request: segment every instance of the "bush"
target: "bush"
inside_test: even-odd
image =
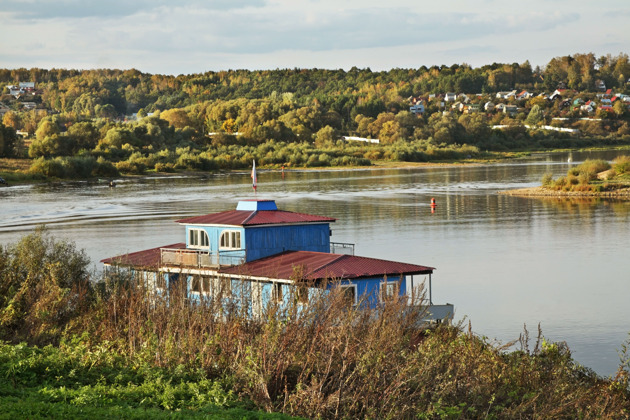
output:
[[[47,177],[60,178],[64,178],[65,172],[61,158],[48,159],[41,157],[34,160],[29,169],[30,174],[39,174],[43,175]]]
[[[165,172],[170,173],[175,172],[175,165],[171,163],[161,163],[159,162],[155,164],[154,168],[156,172]]]
[[[612,166],[615,171],[616,175],[622,175],[628,173],[630,173],[630,156],[626,155],[622,155],[613,160],[613,164]]]
[[[14,341],[27,341],[31,343],[44,344],[58,341],[63,331],[68,329],[72,325],[76,326],[80,316],[85,313],[87,307],[92,303],[89,266],[90,262],[84,251],[76,249],[73,243],[54,240],[41,228],[35,232],[25,236],[16,244],[5,247],[0,246],[0,326],[0,334],[2,339]]]
[[[140,162],[136,161],[133,162],[127,161],[116,162],[115,166],[117,170],[123,173],[136,174],[142,174],[145,172],[146,168],[144,164]]]
[[[115,177],[120,175],[118,169],[110,162],[106,160],[102,157],[99,157],[96,162],[96,164],[92,172],[92,175],[98,177]]]
[[[603,171],[610,169],[611,165],[607,161],[603,160],[592,160],[588,159],[579,165],[571,169],[571,173],[575,175],[582,175],[587,181],[591,181],[597,178],[597,174]]]

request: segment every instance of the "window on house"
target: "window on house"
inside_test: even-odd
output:
[[[340,285],[341,288],[345,302],[349,305],[355,305],[357,302],[357,289],[356,285]]]
[[[196,248],[209,248],[209,241],[207,233],[201,229],[189,229],[189,246]]]
[[[192,281],[191,287],[191,291],[194,293],[201,293],[201,284],[200,277],[198,276],[193,276]]]
[[[164,276],[164,274],[160,273],[156,276],[156,288],[158,291],[162,291],[166,289],[166,280]]]
[[[211,294],[211,280],[209,276],[199,276],[195,275],[192,279],[191,286],[191,292],[201,294],[207,295],[205,294]]]
[[[201,284],[202,290],[206,293],[210,293],[211,291],[211,280],[209,276],[202,276],[201,279]]]
[[[232,296],[232,280],[229,278],[222,278],[220,282],[221,293],[222,297],[227,298]]]
[[[222,232],[220,239],[220,249],[241,249],[241,231],[235,231],[227,230]]]
[[[304,286],[298,286],[296,290],[297,299],[298,303],[305,304],[307,304],[309,299],[308,287]]]
[[[398,280],[393,282],[382,282],[380,285],[380,298],[381,302],[383,302],[391,300],[398,296],[400,288]]]
[[[283,284],[281,283],[273,283],[272,295],[274,300],[279,303],[283,301]]]

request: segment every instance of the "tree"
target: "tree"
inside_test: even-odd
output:
[[[382,126],[381,130],[379,133],[379,139],[382,143],[386,144],[390,144],[395,142],[401,139],[402,135],[400,126],[398,121],[386,121]]]
[[[534,105],[531,109],[526,119],[526,123],[532,125],[536,125],[540,123],[540,122],[544,120],[544,112],[539,105]]]
[[[17,143],[17,136],[13,128],[4,126],[4,124],[0,123],[0,157],[11,157],[15,155],[15,146]]]
[[[59,127],[55,124],[49,119],[43,119],[40,123],[35,133],[37,140],[44,140],[45,138],[59,133]]]
[[[315,136],[315,146],[321,148],[331,144],[338,139],[338,135],[335,129],[329,126],[325,126],[318,131]]]
[[[89,150],[93,149],[96,145],[98,141],[99,137],[99,133],[96,127],[90,122],[80,122],[74,124],[68,128],[68,136],[72,137],[75,141],[78,149],[85,149]]]
[[[617,117],[622,117],[627,114],[628,110],[627,105],[623,101],[618,99],[619,100],[616,100],[613,106],[613,110]]]
[[[13,128],[15,130],[19,130],[22,126],[22,124],[20,116],[16,113],[12,111],[10,111],[5,113],[3,117],[2,122],[4,126]]]
[[[95,113],[96,117],[103,118],[112,119],[116,118],[117,114],[118,114],[115,107],[111,104],[106,104],[104,105],[96,105],[94,111],[95,109]]]
[[[171,110],[162,111],[160,114],[160,118],[169,122],[173,127],[182,129],[188,126],[192,125],[190,118],[185,110],[181,109],[169,109]]]

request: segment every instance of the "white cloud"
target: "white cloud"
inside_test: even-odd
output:
[[[175,3],[164,0],[114,0],[106,2],[71,0],[3,0],[0,27],[0,60],[7,67],[135,67],[145,71],[183,73],[230,68],[320,67],[335,68],[364,67],[381,68],[460,63],[478,65],[494,62],[530,61],[544,63],[554,56],[585,52],[607,53],[606,48],[628,48],[630,37],[625,24],[629,8],[619,0],[609,0],[610,5],[595,5],[585,0],[533,0],[526,5],[495,0],[432,2],[358,0],[234,0],[188,0]],[[592,16],[611,14],[604,29],[587,30],[593,27]]]

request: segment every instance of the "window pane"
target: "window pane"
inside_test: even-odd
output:
[[[204,231],[200,231],[201,237],[201,245],[206,247],[209,246],[209,241],[207,233]]]
[[[352,287],[343,287],[342,290],[344,294],[344,298],[348,305],[354,305],[356,302],[356,288],[351,286]]]
[[[273,296],[276,301],[282,301],[283,297],[282,292],[283,292],[282,288],[282,284],[278,283],[274,283],[273,286]]]
[[[201,291],[200,286],[200,280],[198,276],[194,276],[192,280],[192,291],[195,292],[199,292]]]
[[[202,291],[206,293],[209,293],[210,291],[210,278],[206,276],[202,277]]]

